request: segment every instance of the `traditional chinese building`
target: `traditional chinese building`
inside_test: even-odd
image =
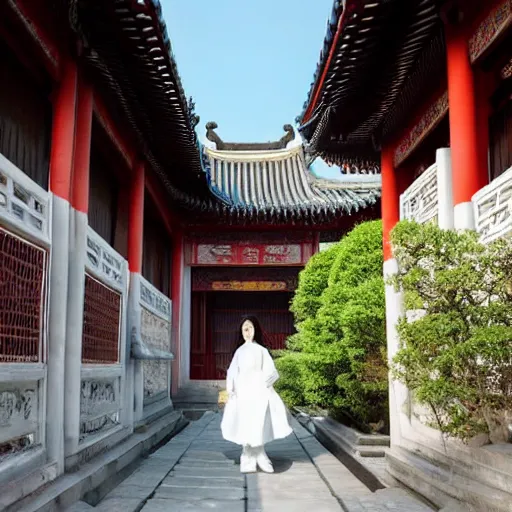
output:
[[[508,0],[481,2],[464,1],[400,0],[377,2],[366,0],[348,0],[335,3],[314,81],[300,118],[300,130],[313,152],[344,167],[378,165],[382,175],[382,214],[384,230],[384,275],[391,275],[398,269],[389,242],[389,232],[400,219],[412,219],[421,222],[436,222],[445,229],[476,229],[484,242],[510,235],[512,228],[510,201],[512,195],[511,80],[512,1]],[[510,445],[505,440],[477,448],[444,441],[440,433],[426,424],[409,391],[397,382],[390,380],[391,449],[388,454],[389,470],[397,478],[441,507],[458,499],[480,510],[507,510],[512,501]],[[388,353],[391,359],[399,346],[395,325],[404,308],[402,295],[389,288],[386,293]]]
[[[357,221],[375,216],[379,210],[375,206],[380,196],[380,175],[352,175],[353,181],[333,182],[316,178],[308,168],[307,158],[300,140],[295,139],[292,128],[285,126],[286,134],[279,141],[268,143],[225,143],[214,130],[216,123],[207,123],[208,147],[204,147],[204,162],[212,194],[221,201],[218,211],[197,217],[190,222],[191,230],[186,236],[185,265],[191,266],[190,285],[185,280],[184,287],[191,287],[191,327],[190,350],[186,336],[181,339],[186,364],[182,367],[181,384],[193,380],[222,380],[237,342],[237,329],[242,315],[252,313],[258,316],[266,333],[266,343],[273,349],[284,348],[284,341],[293,331],[293,319],[289,311],[289,303],[296,286],[299,271],[318,248],[320,241],[337,239]]]
[[[287,305],[300,269],[322,240],[336,239],[360,219],[377,215],[381,176],[352,176],[341,184],[315,178],[308,169],[309,158],[289,128],[281,141],[264,145],[224,144],[208,126],[209,147],[199,144],[195,131],[198,120],[183,91],[158,1],[154,0],[53,0],[19,0],[0,3],[0,37],[2,80],[0,87],[0,509],[32,510],[64,507],[117,474],[179,426],[183,416],[173,409],[170,394],[194,380],[221,380],[240,313],[250,311],[261,315],[271,345],[279,347],[292,328]]]

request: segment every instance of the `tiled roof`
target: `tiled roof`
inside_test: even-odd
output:
[[[428,78],[428,73],[421,73],[421,69],[428,69],[422,57],[425,51],[431,51],[431,42],[439,36],[442,24],[437,0],[389,0],[380,2],[375,0],[336,0],[334,4],[323,48],[307,101],[299,118],[301,133],[308,142],[310,151],[326,156],[331,160],[341,155],[349,161],[367,157],[377,159],[381,140],[388,127],[383,121],[400,106],[402,90],[407,89],[407,99],[412,96],[408,82],[412,75],[420,76],[419,84]],[[437,60],[443,62],[443,45],[435,45]]]
[[[200,151],[196,137],[195,128],[198,120],[186,98],[172,51],[159,0],[68,0],[74,7],[70,18],[72,27],[83,42],[84,49],[82,54],[113,111],[112,115],[119,126],[128,125],[131,133],[135,134],[136,150],[143,154],[157,172],[170,195],[177,204],[190,208],[202,208],[205,202],[212,200],[202,168]]]
[[[299,220],[307,217],[321,219],[349,215],[375,204],[380,196],[380,175],[362,175],[359,180],[353,175],[351,182],[318,179],[307,168],[302,144],[286,149],[250,151],[225,151],[205,147],[211,191],[218,197],[222,199],[231,212],[258,218],[294,219]]]

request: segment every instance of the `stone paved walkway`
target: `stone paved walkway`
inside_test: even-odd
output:
[[[139,469],[110,493],[95,509],[101,511],[186,512],[210,510],[219,510],[223,512],[339,512],[386,512],[393,511],[416,512],[432,512],[430,508],[419,502],[401,489],[385,489],[372,493],[310,434],[295,421],[294,426],[295,435],[267,445],[267,451],[274,463],[276,473],[272,475],[260,473],[244,476],[240,474],[238,463],[241,449],[223,440],[220,433],[220,414],[209,413],[191,425],[143,462]]]

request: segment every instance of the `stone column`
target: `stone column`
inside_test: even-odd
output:
[[[140,277],[142,269],[143,245],[144,207],[145,183],[145,170],[143,162],[139,162],[135,165],[130,188],[130,201],[128,247],[128,257],[130,276],[129,301],[130,301],[128,322],[129,330],[127,353],[127,393],[131,393],[128,397],[127,406],[132,411],[131,416],[132,420],[139,421],[143,419],[143,403],[144,397],[142,361],[130,358],[132,333],[135,332],[140,333],[140,309],[139,305],[140,295]],[[126,421],[130,421],[129,416]]]
[[[447,21],[445,27],[447,54],[448,93],[449,103],[450,143],[452,153],[453,196],[454,210],[454,229],[475,229],[475,220],[471,198],[487,181],[487,168],[481,168],[476,110],[475,88],[473,71],[470,62],[467,35],[460,24]]]
[[[393,257],[389,234],[400,219],[399,193],[396,173],[394,166],[394,147],[390,145],[382,149],[381,163],[382,185],[382,199],[383,243],[384,257],[383,274],[386,281],[385,288],[387,352],[389,365],[391,363],[399,347],[399,341],[396,327],[399,320],[404,314],[403,295],[401,291],[395,291],[395,287],[387,283],[388,279],[397,274],[398,270],[397,260]],[[390,374],[389,381],[390,436],[392,444],[400,444],[400,418],[403,406],[407,399],[408,393],[405,387],[392,379]]]
[[[66,344],[65,365],[65,415],[64,426],[65,452],[66,456],[76,453],[78,449],[80,430],[80,409],[83,321],[86,249],[88,221],[90,163],[93,99],[93,92],[91,87],[79,74],[76,121],[76,128],[72,187],[71,192],[69,255]]]
[[[437,175],[438,189],[438,224],[441,229],[454,229],[453,186],[452,170],[451,159],[451,150],[448,148],[439,148],[436,152]]]
[[[180,379],[180,362],[182,357],[181,336],[181,302],[183,287],[184,249],[183,233],[179,231],[175,231],[173,238],[172,259],[172,285],[171,289],[172,311],[172,348],[175,358],[171,366],[172,386],[172,394],[175,394],[178,390]]]
[[[48,460],[57,462],[57,470],[60,475],[64,470],[64,398],[67,300],[68,285],[70,194],[74,147],[76,97],[77,89],[77,71],[75,62],[69,59],[63,62],[61,78],[53,106],[53,117],[49,188],[52,194],[52,240],[49,306],[48,371],[47,404],[47,422],[46,437]]]

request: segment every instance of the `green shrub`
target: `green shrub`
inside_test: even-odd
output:
[[[311,257],[304,269],[299,274],[299,283],[290,308],[297,324],[315,316],[321,305],[321,296],[328,284],[329,273],[339,250],[339,244],[335,244],[324,251],[317,253]]]
[[[276,363],[282,375],[278,388],[289,405],[317,406],[335,412],[340,410],[353,418],[363,428],[372,422],[387,421],[387,372],[385,348],[385,326],[384,285],[382,275],[382,226],[380,220],[359,225],[334,247],[321,265],[317,262],[304,270],[300,283],[317,283],[316,296],[309,298],[309,309],[304,308],[300,311],[308,314],[299,315],[298,332],[288,342],[288,350]],[[318,274],[312,279],[308,274],[312,269]],[[323,291],[318,299],[318,290],[323,287]],[[303,305],[306,301],[302,298],[299,304]],[[299,287],[297,295],[303,292]]]
[[[432,412],[432,425],[448,435],[466,440],[479,433],[491,433],[491,439],[500,442],[506,441],[508,424],[512,407],[512,295],[512,244],[510,240],[499,240],[488,245],[480,244],[476,233],[447,231],[430,224],[424,226],[410,222],[400,222],[392,233],[392,242],[400,270],[394,284],[403,288],[407,309],[422,309],[425,315],[414,321],[400,320],[398,328],[401,346],[394,359],[393,370],[394,376],[406,384],[417,402],[428,406]]]

